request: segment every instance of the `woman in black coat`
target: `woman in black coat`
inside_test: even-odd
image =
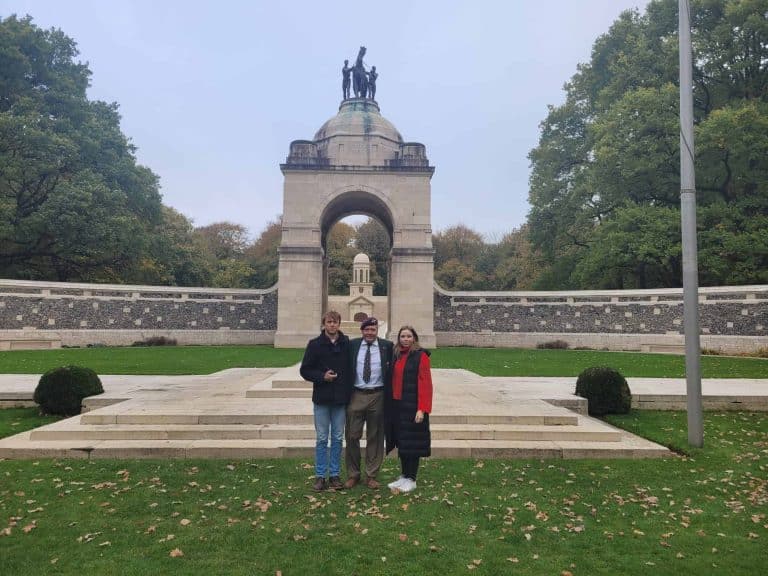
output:
[[[389,484],[389,488],[404,492],[410,492],[416,488],[416,479],[420,458],[430,456],[431,452],[431,440],[429,424],[429,415],[431,411],[433,391],[429,353],[420,347],[417,333],[412,326],[404,326],[399,330],[394,355],[395,359],[390,382],[386,383],[385,390],[386,453],[397,447],[403,473],[399,479]]]

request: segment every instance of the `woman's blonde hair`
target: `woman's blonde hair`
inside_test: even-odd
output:
[[[395,345],[395,358],[399,358],[401,356],[400,351],[400,336],[403,331],[406,330],[410,331],[413,335],[414,341],[409,350],[417,350],[421,349],[417,332],[411,325],[405,325],[400,327],[398,331],[397,338]]]

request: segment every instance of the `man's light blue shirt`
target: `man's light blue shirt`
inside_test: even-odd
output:
[[[371,351],[371,377],[368,383],[364,382],[362,377],[364,368],[364,363],[367,347],[367,342],[363,339],[357,356],[356,369],[356,373],[355,388],[364,389],[378,388],[383,386],[381,358],[380,349],[378,344],[378,340],[374,340],[370,347]]]

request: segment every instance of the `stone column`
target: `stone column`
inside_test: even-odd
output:
[[[428,348],[434,348],[436,344],[433,319],[433,309],[434,293],[433,288],[434,266],[434,248],[393,248],[390,267],[389,318],[390,318],[388,339],[394,340],[401,325],[412,325],[418,333],[421,345]]]
[[[291,246],[281,246],[279,250],[278,315],[275,337],[275,348],[301,348],[306,346],[308,340],[317,336],[320,332],[324,291],[322,287],[323,281],[323,255],[321,247]]]

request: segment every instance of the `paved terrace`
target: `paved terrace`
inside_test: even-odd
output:
[[[193,376],[101,376],[106,393],[84,400],[84,414],[0,441],[0,458],[74,457],[79,458],[117,457],[138,458],[211,458],[312,457],[314,448],[310,386],[299,377],[297,365],[283,369],[232,369],[209,375]],[[435,395],[432,418],[433,457],[519,458],[643,458],[669,455],[667,449],[586,416],[586,401],[573,395],[575,378],[530,378],[482,377],[469,371],[434,369]],[[705,409],[768,410],[768,380],[714,379],[702,381]],[[676,409],[685,407],[685,380],[633,378],[629,380],[635,406],[642,408]],[[39,375],[0,375],[0,402],[9,405],[29,404]]]

